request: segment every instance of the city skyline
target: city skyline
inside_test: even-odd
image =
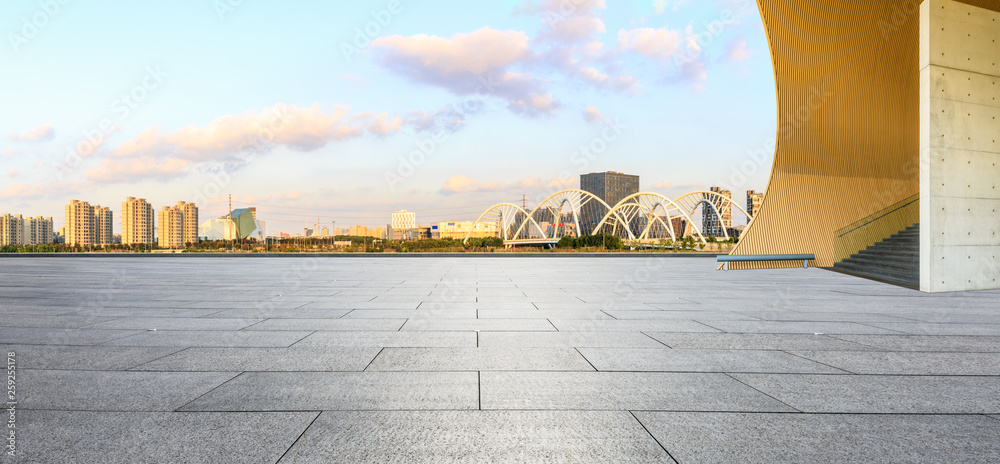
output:
[[[98,2],[86,9],[63,3],[52,14],[33,4],[0,6],[11,34],[25,38],[0,47],[0,58],[19,70],[1,77],[0,95],[12,111],[0,116],[0,210],[55,218],[58,230],[66,200],[77,197],[98,204],[113,204],[138,193],[158,207],[181,201],[198,203],[205,218],[225,215],[230,192],[235,204],[259,207],[273,231],[296,231],[322,217],[345,224],[383,225],[387,212],[405,208],[420,212],[425,223],[474,217],[494,200],[512,201],[575,185],[578,173],[614,170],[643,173],[640,190],[676,194],[720,184],[733,192],[765,187],[773,153],[776,121],[773,75],[757,7],[748,1],[713,0],[708,2],[654,1],[626,5],[592,1],[572,2],[572,12],[559,11],[558,2],[498,2],[473,8],[459,2],[439,2],[432,7],[390,2],[334,6],[310,2],[293,8],[247,3],[217,10],[200,1],[141,7]],[[153,39],[182,26],[186,33],[169,41]],[[40,27],[31,23],[44,15],[47,19]]]
[[[136,201],[141,202],[148,211],[144,212],[151,218],[156,217],[152,228],[141,233],[147,234],[147,238],[135,243],[147,242],[151,236],[153,241],[161,236],[160,225],[163,221],[161,212],[166,210],[187,207],[193,208],[194,228],[211,227],[209,223],[217,219],[215,217],[198,221],[198,204],[190,202],[178,201],[175,207],[169,204],[158,206],[146,202],[144,198],[137,198],[130,196],[122,204],[122,208],[115,214],[113,209],[95,204],[91,207],[94,213],[101,211],[100,230],[105,231],[101,237],[107,237],[104,241],[95,238],[95,243],[111,243],[110,236],[123,236],[126,228],[132,228],[122,220],[127,217],[126,212],[133,208],[129,206]],[[381,225],[376,225],[347,222],[341,221],[342,227],[336,227],[337,219],[332,219],[325,221],[320,217],[316,217],[317,221],[300,223],[305,230],[312,231],[318,235],[321,229],[326,229],[333,235],[342,235],[332,233],[337,230],[344,231],[343,235],[354,235],[346,233],[350,229],[361,227],[372,229],[381,228]],[[429,226],[433,224],[451,222],[466,222],[473,221],[471,217],[444,214],[447,219],[434,220],[423,222],[416,220],[416,213],[405,209],[387,213],[388,221],[383,224],[387,226],[385,230],[391,229],[397,222],[397,215],[402,212],[409,216],[409,228],[413,228],[418,225]],[[67,213],[63,215],[64,221],[60,223],[50,216],[54,232],[58,232],[68,224],[65,219],[71,206],[79,202],[83,204],[91,204],[86,200],[72,199],[64,208]],[[194,236],[203,237],[205,235],[190,231],[191,223],[182,223],[183,233],[187,240]],[[265,236],[294,236],[298,233],[293,226],[290,233],[284,230],[273,230]],[[558,192],[550,191],[532,199],[533,203],[528,206],[527,211],[531,211],[547,194],[553,194]],[[23,216],[31,220],[32,213],[25,214],[18,211],[0,211],[0,214]],[[234,211],[252,210],[255,221],[258,208],[254,205],[232,209]],[[763,197],[763,192],[746,191],[748,207],[753,196]],[[731,225],[734,223],[732,217],[734,211],[728,211],[723,221]],[[702,212],[702,224],[710,216],[707,210]],[[749,224],[750,218],[737,212],[737,217],[744,217]],[[618,172],[610,171],[606,174],[629,175]],[[716,192],[718,187],[712,186],[708,191]],[[221,219],[226,218],[229,212],[217,217]],[[588,173],[585,177],[604,173]],[[634,177],[636,182],[642,177],[639,176],[628,176]],[[585,187],[582,185],[572,188]],[[618,203],[615,201],[608,204]]]

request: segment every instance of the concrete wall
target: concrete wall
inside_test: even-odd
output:
[[[1000,288],[1000,160],[1000,14],[949,0],[924,0],[920,12],[920,162],[921,225],[920,236],[920,290],[931,292]]]

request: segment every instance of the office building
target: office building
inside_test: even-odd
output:
[[[415,213],[404,210],[392,212],[391,223],[388,228],[389,240],[419,240],[420,233],[416,230],[417,226],[415,218]]]
[[[154,244],[154,232],[155,228],[153,207],[144,199],[139,199],[132,197],[127,197],[126,201],[122,203],[122,243],[126,245],[141,244]]]
[[[706,205],[702,205],[702,231],[705,236],[724,236],[725,230],[732,227],[732,209],[728,202],[720,199],[712,199],[715,209]],[[711,187],[711,191],[720,195],[731,200],[732,196],[731,191],[722,189],[721,187]],[[720,212],[721,218],[716,213],[716,209]]]
[[[471,238],[490,238],[499,236],[498,225],[495,223],[484,223],[453,221],[431,223],[431,238],[436,239],[442,239],[463,240],[467,235]]]
[[[682,217],[674,217],[670,219],[670,224],[676,239],[682,239],[687,232],[687,220]]]
[[[580,176],[580,189],[592,194],[603,201],[609,206],[613,207],[622,200],[629,196],[639,192],[639,176],[626,174],[619,172],[610,171],[606,172],[584,174]],[[586,234],[593,232],[593,230],[608,212],[607,208],[600,204],[592,201],[583,206],[581,210],[581,226]]]
[[[251,239],[261,241],[266,237],[265,222],[257,220],[255,208],[242,208],[234,210],[228,215],[202,223],[199,227],[199,237],[205,241],[224,240]]]
[[[113,211],[108,207],[103,207],[96,204],[93,208],[94,214],[94,244],[98,244],[103,245],[112,244],[114,240],[113,225]]]
[[[747,224],[749,224],[751,220],[756,214],[759,210],[764,197],[764,193],[758,193],[753,190],[747,190],[747,213],[749,216],[747,219]]]

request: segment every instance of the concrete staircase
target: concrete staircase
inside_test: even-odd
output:
[[[845,260],[834,265],[833,270],[845,273],[910,288],[919,288],[919,223],[918,223],[867,248]]]

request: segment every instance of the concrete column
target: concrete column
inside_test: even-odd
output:
[[[937,292],[1000,288],[1000,144],[1000,14],[949,0],[926,0],[921,4],[920,19],[920,163],[920,289],[927,292]]]

